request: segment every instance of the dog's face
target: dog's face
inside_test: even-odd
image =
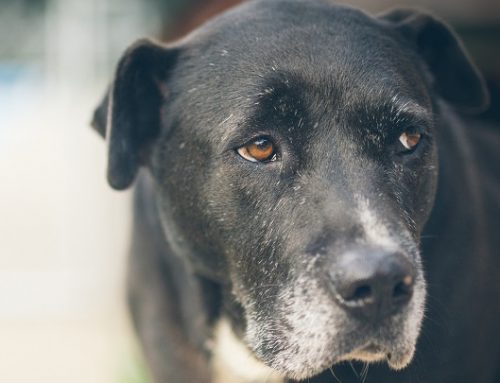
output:
[[[246,324],[245,341],[259,359],[287,376],[302,379],[316,374],[341,360],[354,359],[366,361],[386,360],[395,370],[404,367],[412,358],[423,314],[425,285],[419,252],[419,236],[432,208],[437,174],[435,131],[440,127],[434,115],[438,96],[463,107],[478,107],[485,102],[483,84],[447,27],[429,16],[400,10],[375,19],[355,10],[309,1],[251,2],[227,14],[170,48],[143,41],[131,49],[120,63],[109,106],[110,150],[109,180],[116,189],[130,185],[139,165],[148,167],[156,181],[158,206],[168,241],[177,254],[188,258],[196,271],[225,283],[243,308]],[[106,113],[98,109],[95,124],[99,127]]]

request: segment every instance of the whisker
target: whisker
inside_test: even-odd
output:
[[[329,369],[331,373],[334,378],[338,383],[342,383],[342,382],[335,374],[333,370],[333,367],[329,367]]]
[[[280,287],[283,285],[277,284],[267,284],[265,285],[259,285],[259,288],[274,287]]]
[[[362,383],[365,383],[367,376],[369,368],[369,363],[365,363],[362,369],[361,374],[362,379]]]
[[[356,378],[359,379],[359,374],[352,363],[352,362],[349,361],[349,364],[352,370],[355,375]]]
[[[438,235],[424,235],[420,236],[420,239],[437,239],[438,237]]]

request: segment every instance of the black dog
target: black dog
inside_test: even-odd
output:
[[[500,354],[500,155],[500,135],[493,129],[478,126],[459,114],[484,109],[489,100],[483,81],[450,28],[429,15],[414,11],[393,11],[375,19],[357,10],[309,0],[252,1],[217,18],[174,45],[165,46],[143,39],[130,48],[121,59],[112,88],[94,116],[94,126],[109,142],[108,181],[115,190],[129,188],[141,167],[135,193],[135,215],[129,281],[130,306],[155,382],[213,382],[215,365],[234,375],[229,381],[261,382],[313,378],[309,381],[353,381],[357,362],[387,361],[371,366],[368,381],[385,383],[402,382],[498,382]]]

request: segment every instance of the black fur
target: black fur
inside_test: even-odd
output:
[[[489,101],[483,80],[451,30],[435,17],[413,10],[394,10],[375,19],[355,9],[309,0],[252,1],[218,17],[175,45],[165,46],[145,39],[137,43],[121,58],[112,88],[94,115],[94,127],[109,140],[108,180],[114,189],[129,188],[140,168],[135,193],[134,231],[129,278],[131,312],[156,382],[211,382],[212,329],[225,316],[256,357],[288,378],[311,378],[311,382],[332,381],[329,366],[343,382],[357,381],[350,368],[341,363],[346,355],[375,343],[393,370],[383,364],[371,365],[367,382],[495,382],[499,379],[500,339],[497,322],[500,315],[500,269],[498,229],[500,222],[499,132],[481,125],[461,112],[483,110]],[[352,314],[341,305],[335,293],[336,280],[343,277],[345,253],[395,250],[414,271],[414,295],[406,307],[374,324]],[[237,149],[258,137],[270,138],[276,146],[276,161],[265,163],[248,162],[237,154]],[[423,133],[417,149],[406,152],[397,138],[410,128]],[[412,356],[422,317],[420,310],[427,290],[426,317],[412,363],[402,370]]]

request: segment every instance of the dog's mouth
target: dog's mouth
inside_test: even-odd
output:
[[[301,355],[302,351],[300,347],[291,348],[291,352],[287,352],[287,349],[281,350],[286,356],[276,358],[276,357],[266,363],[283,375],[293,379],[301,380],[309,378],[338,363],[353,361],[368,363],[383,362],[387,363],[390,368],[394,370],[400,370],[407,366],[411,361],[413,357],[415,349],[415,344],[404,337],[397,336],[383,337],[360,337],[356,340],[353,336],[348,336],[331,343],[329,347],[325,347],[322,352],[313,357],[314,351],[307,355]],[[349,339],[350,344],[348,347],[344,342]],[[297,359],[302,361],[297,363]],[[300,368],[296,367],[300,364]]]
[[[382,358],[389,354],[386,349],[382,346],[376,343],[370,342],[365,346],[361,347],[350,354],[355,358],[358,358],[365,361]]]
[[[370,342],[365,345],[356,349],[353,351],[346,354],[340,358],[340,361],[347,361],[354,360],[362,362],[375,362],[386,361],[392,369],[399,370],[408,364],[412,357],[413,353],[413,349],[409,350],[394,350],[390,347],[374,342]]]
[[[413,357],[415,349],[414,346],[407,344],[395,343],[391,342],[385,343],[379,342],[375,340],[370,340],[359,347],[336,358],[331,364],[336,364],[340,362],[353,361],[368,363],[383,362],[387,363],[390,368],[394,370],[401,370],[409,364]]]
[[[355,332],[340,334],[330,340],[325,342],[321,348],[308,348],[306,342],[284,347],[270,359],[266,359],[266,355],[257,353],[260,360],[267,361],[266,364],[289,378],[300,380],[309,378],[338,363],[351,361],[355,361],[367,363],[384,362],[393,370],[400,370],[406,367],[412,360],[415,350],[415,338],[402,335],[403,328],[390,326],[371,334],[366,333],[362,335]]]
[[[370,343],[364,347],[359,351],[361,352],[371,354],[379,354],[384,351],[383,347],[377,344],[373,343]]]
[[[391,352],[381,345],[373,342],[371,342],[341,356],[337,361],[349,361],[372,362],[377,362],[382,361],[388,359],[388,355],[391,355]]]

